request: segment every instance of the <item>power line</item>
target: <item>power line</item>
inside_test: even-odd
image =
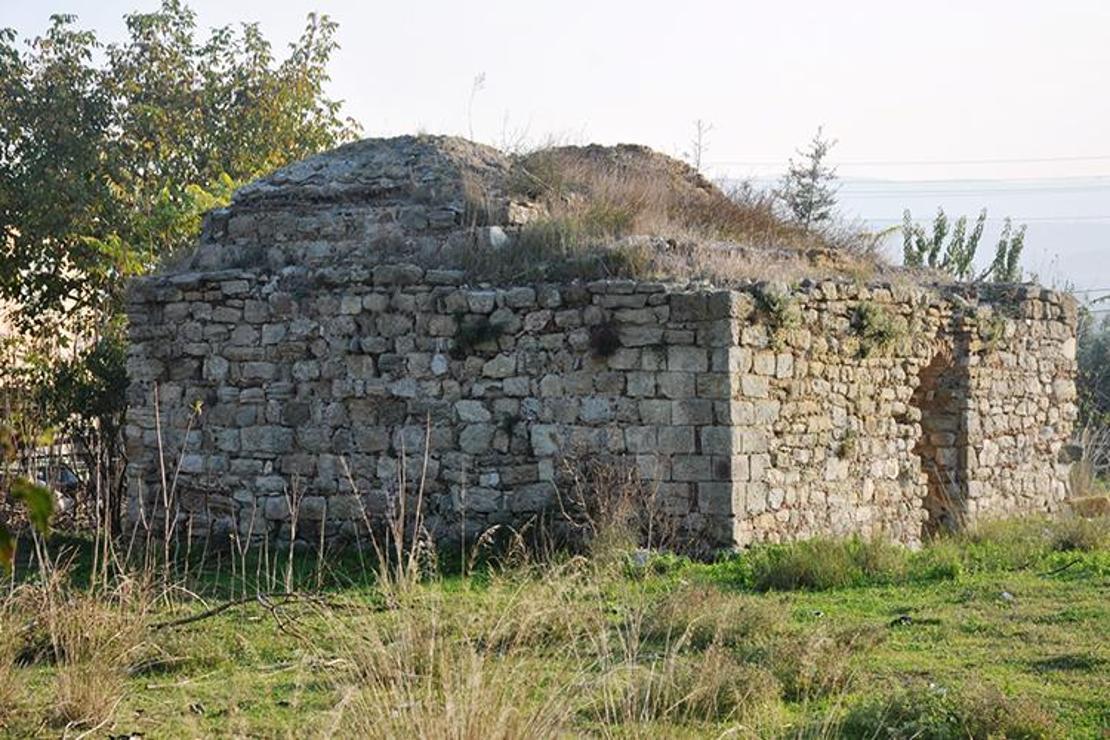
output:
[[[1110,154],[1102,155],[1014,158],[943,160],[846,160],[835,163],[836,166],[917,166],[952,165],[1003,164],[1038,163],[1086,161],[1110,161]],[[704,164],[715,165],[748,165],[766,166],[787,164],[787,160],[710,160]]]
[[[952,178],[886,179],[875,177],[863,177],[857,176],[838,178],[844,186],[858,185],[865,186],[876,186],[880,184],[894,186],[935,185],[949,183],[959,185],[967,184],[1002,185],[1009,183],[1041,182],[1098,181],[1110,180],[1110,174],[1079,175],[1022,177],[991,178],[987,177],[971,178]],[[781,178],[777,175],[756,175],[746,178],[725,177],[721,179],[745,179],[756,182],[775,182]]]
[[[1016,216],[1010,217],[1011,221],[1018,224],[1023,223],[1061,223],[1110,221],[1110,215],[1105,216],[1085,216],[1063,217],[1020,217]],[[905,219],[881,218],[872,218],[860,217],[866,221],[892,223],[901,223]],[[932,218],[921,218],[912,220],[916,223],[931,223]],[[1006,218],[987,218],[986,222],[1004,222]]]
[[[999,194],[1009,195],[1054,193],[1097,192],[1110,190],[1110,186],[1098,185],[1090,186],[1033,187],[1019,188],[991,188],[969,189],[931,190],[914,191],[910,190],[853,190],[841,187],[838,191],[846,196],[857,197],[921,197],[964,196]]]
[[[1008,183],[1064,182],[1073,181],[1101,181],[1110,180],[1110,175],[1105,174],[1087,175],[1078,175],[991,178],[943,178],[900,180],[886,180],[874,177],[867,178],[859,177],[839,178],[846,185],[856,184],[863,185],[875,185],[880,183],[894,185],[933,185],[946,183],[963,184],[1004,185]],[[778,176],[762,176],[751,178],[755,180],[776,180]]]

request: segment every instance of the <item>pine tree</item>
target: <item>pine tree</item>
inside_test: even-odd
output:
[[[836,170],[825,163],[826,157],[837,141],[823,138],[823,130],[819,127],[808,148],[797,152],[801,160],[790,159],[788,170],[775,194],[785,205],[792,220],[807,231],[818,231],[832,220],[837,200]]]

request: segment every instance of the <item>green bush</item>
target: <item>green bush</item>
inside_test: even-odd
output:
[[[888,353],[906,336],[909,330],[905,318],[894,314],[888,308],[872,303],[861,303],[857,307],[852,318],[852,326],[859,338],[861,357],[868,357],[878,353]]]
[[[770,640],[781,632],[786,622],[785,616],[776,605],[752,595],[725,593],[714,586],[681,586],[670,592],[652,606],[645,616],[642,630],[645,638],[663,643],[678,641],[693,649],[700,650],[715,644],[735,648]]]
[[[748,556],[751,564],[751,586],[757,590],[821,590],[873,583],[891,583],[903,580],[907,572],[908,554],[903,548],[878,540],[846,539],[842,540],[818,538],[784,545],[773,545],[754,548]]]
[[[796,701],[807,701],[831,695],[847,688],[852,678],[852,658],[857,654],[866,651],[882,640],[883,634],[876,628],[856,628],[830,634],[821,630],[800,632],[775,641],[766,659],[773,673],[782,685],[785,698]]]
[[[1053,720],[1045,711],[1030,700],[1010,698],[993,688],[977,687],[965,692],[918,684],[886,696],[873,697],[851,707],[838,729],[840,736],[848,737],[929,740],[962,740],[968,738],[1049,738],[1058,736]]]

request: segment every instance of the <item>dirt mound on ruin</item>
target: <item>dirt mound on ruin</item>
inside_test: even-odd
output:
[[[779,217],[768,195],[747,189],[727,194],[687,164],[643,146],[559,146],[515,156],[458,137],[420,136],[360,140],[291,164],[238,190],[229,206],[209,215],[199,248],[186,265],[188,269],[207,270],[234,267],[275,270],[294,265],[311,268],[405,262],[465,271],[469,280],[496,282],[525,280],[621,277],[730,283],[753,279],[791,280],[860,271],[860,257],[832,247],[828,238],[808,233]]]

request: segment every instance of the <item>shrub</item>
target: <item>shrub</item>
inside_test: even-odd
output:
[[[851,629],[833,634],[817,631],[802,633],[777,640],[769,656],[769,661],[772,670],[783,686],[784,695],[790,700],[805,701],[830,695],[847,687],[852,677],[851,660],[854,655],[868,649],[882,639],[882,634],[875,629]]]
[[[888,353],[905,337],[908,331],[907,323],[904,317],[894,315],[888,308],[872,303],[861,303],[856,308],[852,320],[852,327],[860,340],[860,355],[865,358],[877,353]]]
[[[916,684],[887,695],[867,699],[851,707],[837,729],[844,737],[897,738],[928,740],[960,740],[964,738],[1050,738],[1058,735],[1053,720],[1043,709],[1029,699],[1013,699],[990,687],[974,687],[967,691],[947,690],[931,685]]]
[[[741,594],[726,594],[716,587],[698,586],[682,586],[667,594],[655,603],[645,616],[643,630],[644,637],[666,643],[679,640],[693,649],[705,649],[712,645],[720,645],[731,648],[769,641],[782,631],[786,620],[780,609],[768,600]]]
[[[772,710],[779,704],[780,687],[774,676],[763,668],[739,661],[726,649],[716,645],[696,655],[683,655],[673,644],[662,658],[649,663],[629,662],[616,666],[603,680],[598,695],[586,713],[607,728],[655,722],[708,722],[749,721]]]
[[[903,579],[907,572],[907,551],[895,545],[878,540],[864,540],[857,538],[842,540],[818,538],[784,545],[770,545],[753,548],[748,554],[751,571],[751,585],[758,590],[823,590],[867,583],[889,583]]]
[[[663,510],[655,488],[626,460],[598,455],[572,454],[563,459],[559,491],[560,523],[569,529],[568,540],[572,549],[588,554],[600,562],[622,559],[629,551],[638,547],[666,547],[674,541],[675,520]]]

